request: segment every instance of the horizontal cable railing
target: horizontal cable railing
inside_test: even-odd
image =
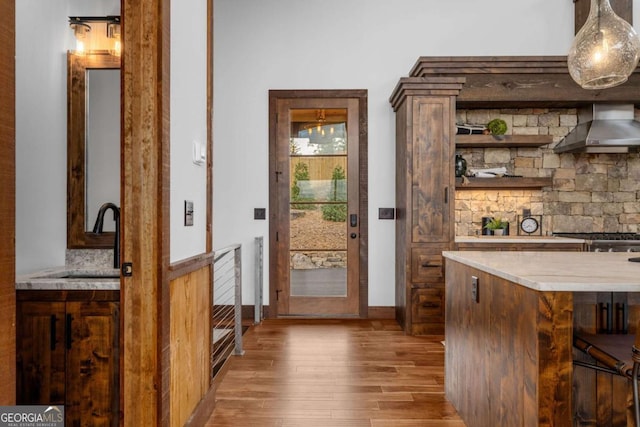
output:
[[[214,262],[212,312],[211,380],[215,377],[231,354],[243,355],[242,342],[242,321],[241,310],[242,306],[241,245],[237,244],[218,250],[214,252]]]

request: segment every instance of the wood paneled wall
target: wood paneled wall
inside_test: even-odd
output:
[[[15,1],[0,1],[0,47],[0,94],[0,164],[0,219],[0,234],[4,242],[0,246],[0,331],[0,376],[2,383],[0,390],[0,405],[15,405],[16,356],[15,327],[15,312],[16,308],[15,291]]]
[[[209,390],[210,380],[210,355],[211,337],[210,319],[212,268],[207,266],[170,281],[170,345],[171,351],[170,382],[170,426],[184,426],[199,402]]]

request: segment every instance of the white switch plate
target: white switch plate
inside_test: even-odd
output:
[[[193,140],[192,145],[192,159],[194,164],[199,165],[204,165],[206,161],[206,143],[202,143],[196,140]]]

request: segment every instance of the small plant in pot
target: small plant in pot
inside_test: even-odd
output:
[[[508,221],[502,219],[498,217],[494,217],[484,226],[494,235],[503,235],[508,226]]]

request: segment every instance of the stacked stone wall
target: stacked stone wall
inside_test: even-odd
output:
[[[457,112],[457,123],[482,125],[495,118],[501,118],[507,122],[509,135],[552,135],[554,143],[538,148],[487,148],[457,149],[467,162],[468,168],[483,168],[506,167],[509,174],[527,177],[552,177],[554,186],[536,190],[467,190],[457,191],[455,209],[456,235],[467,236],[480,234],[482,216],[497,216],[509,220],[511,234],[517,234],[517,222],[524,209],[529,209],[532,214],[542,216],[542,233],[547,234],[554,232],[640,232],[640,157],[637,153],[617,154],[553,153],[553,147],[577,125],[577,113],[575,109],[507,109],[503,110],[461,110]]]

